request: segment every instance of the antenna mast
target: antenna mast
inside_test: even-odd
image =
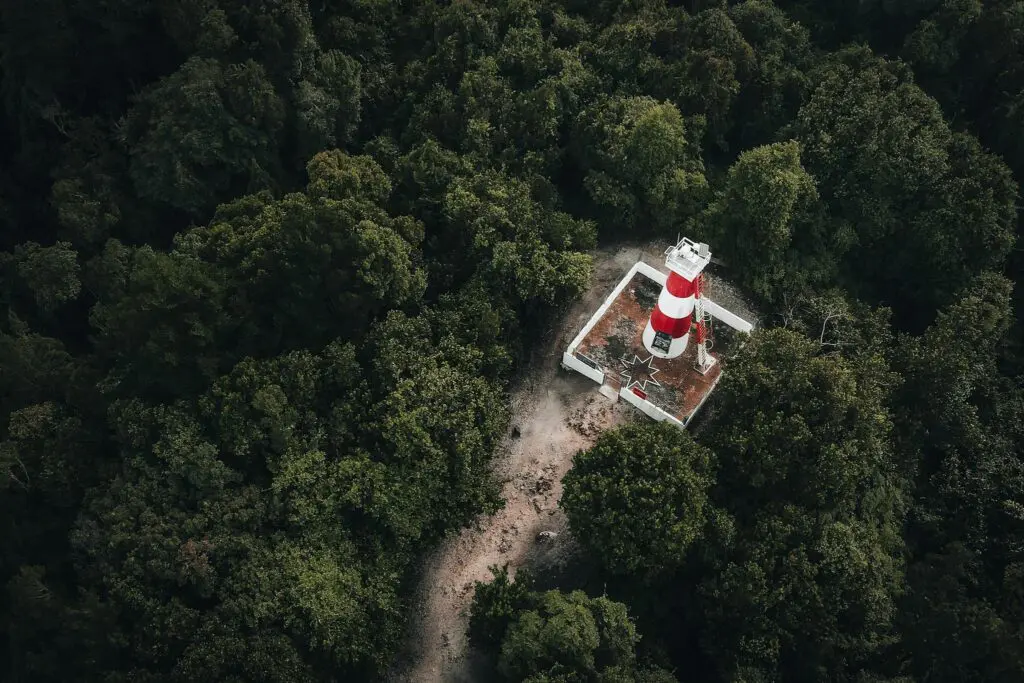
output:
[[[714,365],[717,361],[709,352],[713,344],[710,338],[710,330],[711,316],[705,309],[703,303],[703,292],[705,285],[703,272],[695,280],[694,320],[697,344],[697,357],[695,365],[695,369],[702,374],[706,374]],[[710,259],[709,246],[705,243],[699,243],[698,248],[699,257]]]

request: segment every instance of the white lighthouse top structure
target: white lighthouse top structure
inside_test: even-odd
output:
[[[677,273],[687,280],[693,282],[710,262],[711,255],[708,244],[702,243],[696,243],[687,238],[682,238],[676,245],[668,247],[665,252],[666,258],[666,266],[672,271]]]

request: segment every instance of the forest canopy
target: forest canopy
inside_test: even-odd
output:
[[[1024,339],[1018,185],[1024,174],[1024,3],[1013,0],[826,1],[376,0],[5,0],[0,7],[0,679],[19,683],[71,681],[384,681],[398,653],[424,559],[444,538],[503,505],[492,465],[509,425],[508,392],[556,317],[590,285],[595,247],[687,236],[708,241],[734,281],[767,315],[728,369],[693,433],[641,422],[606,434],[576,457],[561,503],[587,567],[574,580],[547,587],[501,573],[476,591],[469,638],[486,656],[490,681],[684,681],[1017,682],[1024,668]]]

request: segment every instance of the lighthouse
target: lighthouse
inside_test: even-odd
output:
[[[655,357],[671,359],[682,355],[687,348],[696,300],[699,295],[699,276],[710,261],[710,252],[707,244],[698,244],[684,237],[675,245],[666,249],[666,265],[670,271],[654,309],[647,323],[642,337],[645,348]],[[697,321],[699,332],[703,331],[703,319]]]
[[[664,250],[665,268],[657,268],[642,260],[635,262],[583,326],[562,355],[562,367],[578,373],[599,385],[601,394],[613,401],[626,401],[654,420],[667,422],[683,428],[687,427],[718,383],[724,371],[722,360],[739,350],[745,336],[754,330],[754,325],[709,298],[711,253],[707,244],[681,239]],[[726,333],[715,355],[710,352],[715,345],[713,327],[721,324],[738,334]]]

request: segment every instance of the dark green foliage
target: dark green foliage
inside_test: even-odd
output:
[[[326,152],[313,158],[309,166],[310,181],[306,193],[289,194],[277,201],[267,194],[245,197],[219,207],[208,228],[196,228],[178,236],[176,254],[198,259],[224,274],[237,314],[245,319],[242,342],[247,352],[271,353],[276,350],[320,345],[335,337],[352,338],[363,335],[374,318],[390,308],[410,305],[419,301],[426,283],[416,250],[423,238],[423,227],[411,216],[392,217],[381,207],[390,192],[390,182],[379,167],[369,158]]]
[[[647,97],[607,98],[580,114],[577,124],[580,162],[587,175],[584,180],[586,191],[610,228],[630,230],[654,228],[664,232],[666,228],[680,225],[700,204],[707,186],[699,156],[693,150],[694,142],[686,138],[683,118],[674,105]]]
[[[1020,457],[1022,404],[1019,389],[998,374],[994,352],[1010,326],[1010,282],[987,273],[967,285],[923,337],[911,341],[901,364],[905,376],[904,401],[916,396],[916,410],[902,419],[900,427],[906,450],[916,456],[917,498],[908,539],[917,559],[911,567],[905,614],[907,640],[906,654],[916,675],[943,680],[1009,680],[1024,662],[1024,651],[1017,636],[1021,615],[1019,599],[1021,559],[1019,541],[1024,530],[1021,502],[1024,491],[1024,462]],[[974,323],[966,329],[959,322],[968,314]]]
[[[298,153],[302,159],[322,150],[349,143],[359,121],[359,102],[361,94],[360,65],[356,60],[337,50],[331,50],[320,55],[310,70],[309,78],[300,82],[295,92],[299,136]]]
[[[735,500],[729,506],[744,518],[756,516],[758,510],[791,503],[832,514],[852,515],[869,503],[890,522],[894,501],[884,494],[876,497],[872,492],[896,486],[891,438],[892,418],[887,409],[888,387],[898,380],[879,357],[866,352],[848,360],[836,354],[821,354],[821,343],[786,330],[758,332],[731,366],[715,398],[717,419],[706,438],[719,460],[718,485]]]
[[[224,65],[213,59],[194,58],[184,64],[179,71],[140,95],[128,123],[128,141],[131,156],[130,175],[140,198],[166,203],[194,215],[200,215],[239,192],[254,191],[269,186],[275,160],[276,138],[283,124],[284,107],[262,67],[253,61],[237,64]]]
[[[897,640],[893,625],[903,580],[900,531],[906,502],[900,488],[906,484],[893,453],[893,423],[888,411],[889,387],[898,381],[870,344],[851,342],[847,357],[794,331],[775,330],[756,333],[729,366],[709,410],[714,413],[697,442],[669,425],[633,427],[604,434],[593,448],[580,456],[566,478],[563,499],[574,533],[622,593],[640,606],[643,619],[663,626],[650,635],[663,638],[678,664],[706,656],[709,674],[727,680],[772,680],[780,677],[852,679]],[[855,330],[841,329],[848,339],[856,339]],[[674,632],[693,642],[669,640]]]
[[[818,273],[809,261],[815,256],[826,259],[829,251],[825,245],[816,245],[814,205],[819,200],[815,180],[801,165],[799,147],[794,140],[745,151],[729,169],[723,193],[707,209],[705,220],[709,241],[719,247],[723,256],[743,279],[749,289],[770,301],[780,301],[786,292],[799,291],[810,283],[801,283],[796,278],[823,280],[834,272]]]
[[[892,624],[901,577],[899,562],[890,548],[892,529],[876,529],[876,520],[829,521],[815,512],[790,506],[767,513],[751,526],[739,528],[730,553],[707,576],[699,589],[706,627],[701,643],[722,668],[727,678],[741,671],[760,672],[769,678],[787,674],[802,678],[851,677],[894,640]]]
[[[847,359],[837,354],[817,355],[821,344],[784,330],[758,333],[731,367],[716,398],[716,419],[706,438],[719,459],[719,478],[714,500],[735,517],[735,530],[727,551],[711,562],[714,568],[701,587],[712,631],[706,635],[708,646],[731,654],[720,659],[769,672],[800,672],[798,676],[851,675],[892,638],[893,603],[900,587],[899,534],[903,510],[898,464],[892,454],[892,423],[887,407],[887,388],[897,380],[877,355],[862,352]]]
[[[115,271],[102,278],[109,279],[113,294],[108,298],[101,298],[92,310],[90,320],[95,331],[97,356],[112,368],[107,389],[117,391],[121,386],[128,395],[146,388],[153,395],[183,395],[201,388],[224,369],[220,348],[221,340],[234,324],[226,312],[228,294],[223,275],[208,263],[176,253],[166,254],[144,247],[118,254]]]
[[[470,638],[493,657],[485,677],[515,681],[659,682],[700,681],[1017,681],[1024,666],[1024,383],[1018,181],[1024,171],[1021,3],[1010,0],[843,1],[475,0],[414,2],[273,0],[9,0],[0,4],[0,679],[15,681],[381,681],[398,650],[423,559],[443,537],[502,504],[490,464],[508,426],[505,386],[556,340],[551,321],[591,284],[593,248],[646,237],[707,239],[729,278],[763,304],[763,327],[730,363],[693,436],[651,423],[612,431],[576,458],[562,501],[589,568],[544,594],[502,572],[476,592]]]
[[[529,580],[510,582],[506,570],[494,568],[494,581],[488,584],[477,583],[470,623],[470,639],[497,655],[497,670],[504,681],[558,681],[643,683],[655,681],[669,683],[677,679],[663,669],[638,667],[635,649],[639,638],[626,606],[605,597],[591,598],[579,590],[567,594],[559,591],[535,592],[530,590]]]
[[[51,247],[43,247],[31,241],[16,247],[14,254],[14,272],[19,280],[23,290],[30,292],[40,310],[50,313],[63,304],[73,301],[80,293],[79,266],[75,252],[67,242],[59,242]]]
[[[815,73],[813,90],[800,112],[795,130],[802,144],[804,165],[817,180],[820,193],[837,220],[833,231],[853,231],[845,256],[845,268],[859,288],[877,299],[887,295],[916,327],[927,321],[913,309],[935,310],[968,277],[1003,264],[1013,243],[1016,185],[1007,167],[983,151],[972,137],[950,131],[937,102],[913,84],[910,70],[898,63],[883,62],[865,49],[849,49],[827,60]]]
[[[526,572],[519,572],[514,581],[510,580],[507,565],[500,569],[496,567],[492,568],[493,580],[489,583],[477,583],[469,621],[468,633],[473,645],[496,654],[499,650],[506,631],[520,611],[532,605],[534,601],[530,579]]]
[[[678,66],[672,63],[667,67],[679,89],[677,98],[683,110],[689,113],[699,113],[706,117],[712,142],[722,145],[725,132],[730,126],[729,116],[742,86],[753,66],[754,52],[723,7],[709,6],[688,21],[684,38],[673,56],[679,58]]]
[[[510,300],[526,312],[539,304],[553,305],[558,301],[575,297],[582,293],[590,274],[590,256],[577,250],[594,247],[594,226],[532,200],[528,187],[523,182],[500,175],[489,173],[453,181],[445,197],[443,206],[448,232],[446,242],[463,256],[470,255],[470,263],[488,264],[475,273],[493,287],[511,293]]]
[[[566,511],[573,529],[582,542],[609,572],[637,576],[655,575],[672,571],[682,564],[691,545],[700,540],[710,504],[706,495],[713,479],[713,457],[707,449],[695,443],[687,434],[665,423],[622,428],[603,435],[591,449],[578,455],[564,481],[565,490],[560,504]],[[645,520],[641,527],[635,523],[640,519]]]
[[[813,56],[807,28],[793,20],[772,3],[761,0],[749,0],[730,7],[729,15],[746,42],[753,48],[753,65],[749,70],[733,107],[734,115],[735,136],[738,141],[737,150],[772,141],[776,131],[795,117],[807,88],[806,70],[812,63]]]
[[[269,680],[291,680],[289,676],[315,677],[318,667],[330,665],[366,675],[381,670],[402,629],[395,579],[410,568],[411,561],[446,529],[466,523],[475,512],[493,507],[493,493],[486,472],[496,436],[505,430],[501,406],[483,381],[467,377],[440,359],[402,371],[391,381],[382,367],[362,371],[350,346],[333,344],[320,353],[297,352],[269,361],[244,360],[192,406],[181,403],[150,408],[135,400],[114,404],[111,420],[126,467],[107,486],[96,488],[72,538],[76,548],[86,560],[82,568],[104,586],[107,600],[124,610],[119,625],[127,639],[120,647],[124,671],[187,670],[189,676],[254,675],[264,664],[242,654],[270,646],[280,660],[264,676]],[[176,596],[169,604],[157,598],[175,586]],[[466,395],[450,394],[455,385],[469,388]],[[291,641],[309,643],[313,657]],[[444,455],[458,453],[464,459],[450,462]]]

